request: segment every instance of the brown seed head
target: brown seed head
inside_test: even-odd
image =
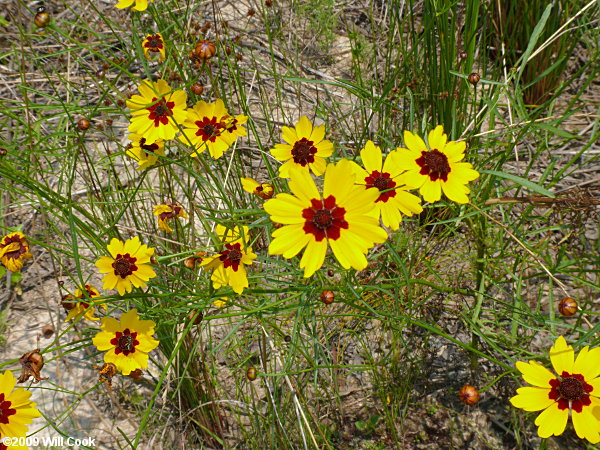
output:
[[[207,60],[215,56],[216,52],[216,47],[214,43],[208,40],[203,40],[197,43],[195,48],[192,52],[195,57],[201,60]]]
[[[255,15],[256,11],[254,8],[250,8],[247,13],[248,16],[251,17]]]
[[[459,394],[460,401],[468,405],[472,405],[478,402],[480,398],[480,395],[477,389],[473,386],[469,385],[465,385],[460,389]]]
[[[191,270],[194,270],[196,267],[196,258],[194,257],[189,257],[185,259],[184,262],[185,267]]]
[[[561,299],[558,305],[558,310],[561,315],[565,317],[570,317],[576,314],[578,309],[578,303],[574,298],[566,297]]]
[[[40,353],[40,349],[36,349],[23,355],[19,360],[21,364],[22,368],[22,373],[20,377],[17,382],[20,383],[26,382],[32,375],[34,378],[33,383],[37,383],[40,381],[49,379],[46,377],[41,377],[40,372],[44,365],[44,360],[42,354]]]
[[[89,119],[83,118],[78,121],[77,125],[80,130],[84,131],[88,129],[89,129],[90,125]]]
[[[51,337],[54,334],[55,330],[54,326],[50,324],[46,324],[48,325],[43,326],[41,330],[42,332],[43,337],[47,339]]]
[[[190,311],[188,315],[188,319],[194,323],[194,325],[199,325],[201,322],[203,318],[203,314],[201,311],[193,310],[191,311]]]
[[[465,52],[463,51],[459,53],[459,58],[462,60],[466,59],[468,56],[469,55]]]
[[[325,290],[321,293],[320,298],[322,302],[328,305],[334,302],[335,297],[334,293],[330,290]]]
[[[0,148],[0,156],[5,156],[8,152],[5,148]]]
[[[475,73],[471,73],[468,77],[468,81],[473,85],[475,85],[480,81],[480,77],[481,78],[479,74],[474,72]]]

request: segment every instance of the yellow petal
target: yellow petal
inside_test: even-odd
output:
[[[282,129],[282,139],[289,144],[290,154],[291,157],[291,149],[294,144],[297,141],[301,139],[297,136],[296,131],[294,128],[286,127],[288,126],[283,126]]]
[[[439,125],[433,130],[429,133],[428,137],[428,141],[430,149],[436,149],[441,151],[445,148],[446,144],[447,138],[443,130],[443,126]]]
[[[381,149],[377,146],[375,146],[373,142],[369,140],[366,142],[365,146],[360,153],[362,162],[367,172],[370,174],[374,171],[381,172],[383,163],[382,153]]]
[[[584,406],[580,414],[573,410],[572,411],[572,420],[577,436],[582,439],[586,439],[593,444],[600,442],[600,423],[597,416],[595,416],[593,412],[595,408],[600,409],[600,402],[598,399],[591,397],[592,405]]]
[[[259,186],[259,183],[253,179],[248,177],[247,177],[239,179],[241,180],[242,188],[246,191],[250,193],[254,193],[255,189]]]
[[[310,174],[307,170],[302,170],[294,168],[290,171],[290,176],[289,187],[293,194],[309,205],[312,199],[319,199],[321,198],[316,186]]]
[[[325,125],[323,124],[318,126],[317,126],[313,129],[309,140],[313,141],[313,144],[318,144],[324,139],[325,133]]]
[[[341,205],[345,203],[354,187],[355,177],[352,166],[348,160],[342,159],[336,164],[331,163],[327,167],[325,175],[323,194],[323,197],[326,198],[333,194],[336,200],[336,204]]]
[[[550,389],[550,380],[558,378],[537,361],[530,361],[528,362],[516,361],[516,367],[521,373],[526,382],[534,386]]]
[[[310,139],[312,132],[312,128],[313,128],[312,124],[306,116],[301,116],[296,126],[296,132],[299,139],[304,138]]]
[[[426,180],[422,186],[421,186],[419,191],[422,196],[424,200],[430,203],[434,203],[441,199],[441,180],[432,181],[427,177]]]
[[[538,435],[543,438],[547,438],[553,435],[557,436],[563,433],[566,427],[569,411],[568,409],[560,410],[558,407],[558,403],[555,402],[541,413],[535,420],[535,424],[539,426]]]
[[[327,248],[327,239],[323,239],[320,243],[311,239],[308,244],[300,263],[300,268],[304,268],[304,278],[308,278],[314,274],[322,265],[324,261]]]
[[[574,351],[572,347],[566,343],[566,341],[563,336],[559,336],[555,342],[554,346],[550,350],[550,359],[556,374],[561,375],[563,371],[570,373],[572,373],[574,362]]]
[[[405,144],[409,150],[420,153],[428,150],[422,138],[417,135],[412,133],[409,131],[404,131],[404,138]]]
[[[524,387],[517,389],[517,395],[512,397],[510,401],[513,406],[523,409],[526,411],[538,411],[546,408],[555,403],[555,400],[549,398],[550,388],[546,389],[538,387]]]
[[[580,351],[574,364],[573,371],[575,373],[582,374],[586,380],[590,380],[594,379],[600,375],[600,346],[589,350],[589,347],[585,347]],[[596,396],[600,397],[600,391],[595,392]]]

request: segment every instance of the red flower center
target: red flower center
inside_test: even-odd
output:
[[[154,154],[159,147],[158,144],[154,143],[149,145],[146,144],[146,139],[142,137],[139,141],[139,145],[142,150],[148,155],[149,153]]]
[[[128,253],[124,255],[118,254],[115,260],[112,264],[112,266],[114,269],[114,274],[124,279],[139,268],[135,265],[137,258],[131,257]]]
[[[343,207],[337,206],[335,197],[331,195],[324,200],[316,199],[311,199],[311,207],[307,208],[302,211],[302,215],[306,220],[303,229],[307,234],[309,233],[314,235],[316,240],[320,242],[325,238],[335,240],[339,239],[341,229],[348,229],[349,223],[344,219],[346,211]]]
[[[396,191],[392,189],[396,186],[396,183],[391,179],[391,175],[386,172],[373,171],[369,176],[365,178],[366,187],[369,188],[374,187],[378,188],[381,192],[380,196],[377,198],[376,202],[386,202],[390,198],[395,197]]]
[[[314,156],[317,152],[317,148],[313,145],[313,141],[310,141],[303,137],[303,138],[298,141],[296,141],[291,151],[293,158],[295,163],[302,165],[304,167],[308,164],[314,163]]]
[[[157,98],[153,97],[152,101],[154,104],[146,109],[150,110],[149,119],[154,121],[154,126],[159,128],[160,124],[164,125],[168,125],[168,118],[172,115],[172,111],[175,105],[175,102],[165,102],[165,100],[161,98],[161,100],[157,102]]]
[[[0,244],[0,248],[4,248],[9,245],[16,242],[20,244],[20,247],[16,250],[9,252],[5,253],[4,256],[9,259],[19,259],[20,256],[28,251],[28,247],[27,246],[26,241],[22,240],[20,236],[15,235],[13,236],[5,236],[4,241]]]
[[[12,402],[5,400],[5,394],[0,392],[0,424],[6,424],[10,423],[8,417],[12,415],[16,414],[16,409],[11,409]]]
[[[163,48],[163,43],[161,37],[157,34],[153,35],[149,35],[146,37],[147,41],[144,46],[155,51],[160,49]]]
[[[195,134],[202,137],[203,142],[210,140],[211,142],[215,142],[216,138],[220,135],[223,128],[222,123],[218,123],[216,117],[209,118],[205,117],[200,121],[196,121],[195,124],[198,128]]]
[[[563,371],[561,375],[560,379],[556,379],[550,380],[551,390],[548,395],[550,399],[557,400],[559,409],[564,410],[570,407],[578,413],[581,413],[583,406],[587,406],[591,404],[589,393],[593,391],[593,386],[585,382],[583,375],[579,374],[573,374]]]
[[[111,345],[115,345],[115,354],[123,353],[124,356],[128,356],[128,354],[135,352],[135,346],[141,344],[137,339],[137,332],[132,332],[127,328],[122,332],[116,332],[114,338],[110,340]]]
[[[226,250],[220,253],[219,259],[224,262],[224,268],[232,267],[233,270],[237,272],[241,260],[243,256],[240,243],[233,244],[225,244]]]
[[[451,170],[449,164],[447,156],[438,150],[434,149],[430,151],[424,151],[421,153],[421,157],[416,160],[416,163],[421,167],[420,174],[429,176],[431,181],[435,181],[439,179],[445,182],[447,181],[447,177]]]

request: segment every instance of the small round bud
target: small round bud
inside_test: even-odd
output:
[[[43,326],[41,330],[43,337],[47,339],[51,337],[54,334],[55,330],[54,326],[50,324],[46,324],[48,325]]]
[[[254,8],[250,8],[247,13],[247,16],[251,17],[255,15],[256,11]]]
[[[194,257],[189,257],[185,259],[184,262],[185,267],[191,270],[194,270],[196,267],[196,258]]]
[[[460,389],[459,394],[460,401],[468,405],[472,405],[478,402],[480,398],[480,395],[477,389],[473,386],[469,385],[465,385]]]
[[[107,126],[112,126],[114,122],[113,121],[112,119],[107,119],[106,122],[105,122]]]
[[[479,82],[481,77],[480,76],[479,74],[474,72],[469,75],[468,78],[469,83],[475,85]]]
[[[558,310],[561,315],[565,317],[570,317],[576,314],[578,309],[578,305],[575,299],[568,297],[564,297],[566,298],[561,299],[558,306]]]
[[[83,118],[78,121],[77,125],[80,130],[84,131],[90,128],[90,121],[85,118]]]
[[[327,272],[327,274],[329,277],[333,277],[334,275],[334,271],[331,269],[330,268]]]
[[[63,285],[64,287],[64,282],[63,280],[59,280],[58,283],[58,285],[62,287]]]
[[[252,381],[256,380],[257,376],[257,371],[255,367],[252,366],[248,368],[246,372],[246,376],[248,380]]]
[[[0,156],[4,156],[7,155],[8,151],[4,148],[0,148]]]
[[[101,79],[103,79],[105,77],[106,73],[104,69],[100,69],[95,72],[95,74],[96,78]]]
[[[321,293],[320,298],[323,303],[328,305],[334,302],[335,297],[334,293],[330,290],[325,290]]]
[[[284,341],[287,343],[291,342],[292,339],[290,335],[285,335],[284,337]]]
[[[39,28],[43,28],[47,26],[50,22],[50,14],[45,11],[41,12],[39,12],[35,15],[34,20],[35,25]]]
[[[463,51],[459,53],[459,58],[462,60],[466,59],[468,56],[469,55],[465,52]]]
[[[192,85],[191,90],[195,95],[201,95],[203,92],[204,88],[202,84],[197,82]]]
[[[152,255],[150,258],[150,263],[154,265],[157,265],[158,263],[158,261],[155,255]]]

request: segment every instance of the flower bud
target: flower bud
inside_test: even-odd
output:
[[[475,73],[471,73],[468,77],[468,81],[473,85],[478,85],[476,84],[480,81],[480,77],[481,78],[479,74],[474,72]]]
[[[330,290],[325,290],[321,293],[320,298],[321,300],[324,304],[328,305],[334,302],[335,297],[334,293]]]
[[[460,389],[459,394],[460,401],[468,405],[472,405],[478,402],[480,398],[480,395],[477,389],[473,386],[469,385],[465,385]]]
[[[575,299],[568,297],[564,297],[566,298],[561,299],[558,306],[558,310],[561,315],[565,317],[570,317],[576,314],[578,309],[578,305]]]

